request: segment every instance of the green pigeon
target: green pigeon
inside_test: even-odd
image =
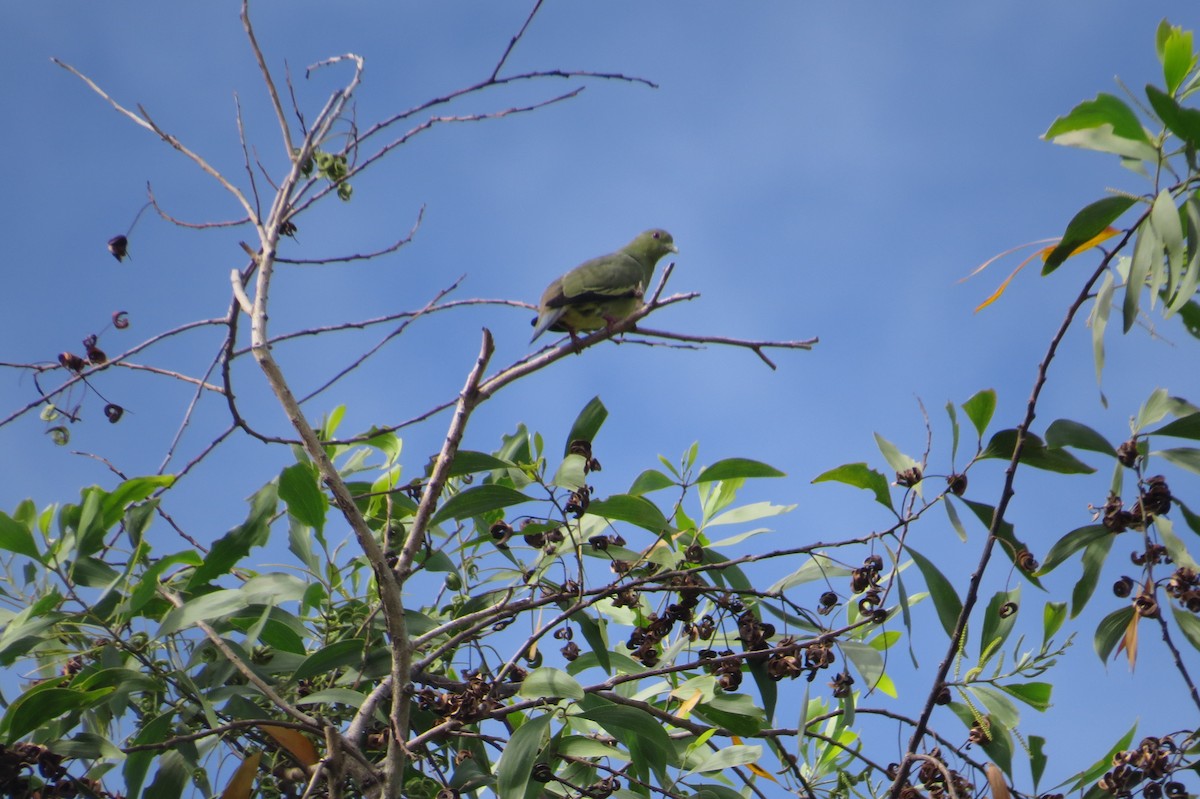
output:
[[[640,308],[657,263],[665,254],[678,252],[671,235],[663,229],[652,229],[642,233],[621,250],[589,260],[556,279],[545,289],[539,303],[538,316],[533,322],[535,329],[531,343],[547,330],[569,333],[574,339],[577,331],[593,331],[614,324]]]

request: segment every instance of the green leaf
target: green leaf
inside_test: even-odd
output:
[[[173,609],[164,616],[155,637],[160,638],[201,621],[207,621],[223,617],[255,605],[274,606],[301,599],[308,585],[298,577],[282,574],[269,574],[252,578],[236,589],[223,589],[186,601],[184,605]]]
[[[295,700],[297,705],[307,706],[314,705],[328,705],[339,704],[354,708],[360,708],[367,698],[366,694],[346,688],[339,688],[335,687],[313,692]]]
[[[1066,534],[1054,544],[1046,555],[1038,573],[1047,574],[1076,552],[1084,548],[1096,540],[1112,536],[1109,530],[1099,523],[1078,528]]]
[[[365,641],[360,638],[347,638],[328,645],[306,657],[290,677],[295,680],[305,680],[317,675],[329,674],[344,667],[361,665],[365,656]]]
[[[1099,623],[1094,636],[1094,648],[1101,661],[1106,663],[1116,646],[1122,639],[1135,612],[1132,606],[1126,606],[1110,613]]]
[[[662,724],[653,716],[637,708],[616,705],[593,695],[585,697],[587,709],[578,716],[595,722],[612,736],[628,746],[635,775],[643,779],[649,778],[651,770],[665,781],[667,756],[675,750]]]
[[[1195,57],[1192,32],[1185,30],[1180,26],[1170,26],[1166,19],[1162,20],[1156,33],[1156,51],[1163,68],[1164,80],[1169,93],[1174,94],[1195,65]]]
[[[430,524],[436,525],[451,519],[459,520],[476,516],[506,507],[531,501],[532,498],[514,489],[499,484],[486,484],[469,488],[456,494],[445,501],[432,517]]]
[[[109,529],[120,521],[128,505],[144,500],[160,489],[171,487],[175,481],[175,475],[166,474],[132,478],[121,483],[111,492],[103,496],[101,507],[101,516],[104,529]]]
[[[571,621],[577,624],[596,659],[598,666],[607,674],[612,675],[611,655],[606,634],[606,625],[581,611],[572,615]]]
[[[1194,448],[1170,448],[1154,453],[1171,463],[1200,475],[1200,449]]]
[[[571,442],[578,440],[593,442],[595,436],[608,416],[608,412],[598,396],[591,399],[578,415],[573,424],[563,450],[564,457],[569,453]]]
[[[899,450],[894,444],[875,432],[874,437],[877,445],[886,462],[897,473],[905,471],[917,465],[917,461]]]
[[[1110,196],[1097,201],[1081,209],[1068,224],[1060,242],[1047,256],[1041,274],[1046,275],[1054,271],[1078,248],[1088,242],[1112,224],[1134,204],[1134,199],[1121,196]],[[1141,131],[1140,123],[1134,118],[1138,131]]]
[[[1112,300],[1115,289],[1115,281],[1112,271],[1106,271],[1102,280],[1101,285],[1097,292],[1093,308],[1089,318],[1089,323],[1092,333],[1093,355],[1097,384],[1101,384],[1103,369],[1105,361],[1104,336],[1112,307]]]
[[[329,504],[319,486],[317,472],[314,466],[308,463],[297,463],[284,469],[280,474],[278,491],[279,497],[286,504],[288,513],[299,522],[318,531],[323,529]]]
[[[1042,736],[1030,735],[1028,738],[1028,745],[1030,757],[1030,768],[1034,786],[1034,793],[1039,794],[1037,788],[1044,773],[1047,762],[1047,757],[1044,752],[1045,738]]]
[[[129,797],[139,797],[143,782],[150,766],[156,757],[158,752],[152,750],[130,752],[127,756],[121,774]],[[146,722],[130,741],[131,745],[142,745],[150,743],[159,743],[169,736],[175,713],[173,709]]]
[[[720,747],[716,751],[707,751],[687,773],[701,773],[719,771],[758,762],[762,755],[762,747],[755,745],[744,745],[734,744]]]
[[[998,398],[994,389],[986,389],[978,392],[963,403],[962,407],[975,428],[981,440],[993,416]]]
[[[1038,436],[1028,432],[1025,437],[1020,458],[1020,463],[1036,468],[1060,474],[1090,474],[1095,472],[1094,468],[1089,466],[1064,449],[1047,447]],[[1010,461],[1016,446],[1017,436],[1017,429],[1008,429],[995,432],[980,458],[996,458]]]
[[[826,472],[813,479],[813,483],[833,481],[872,491],[876,501],[893,511],[888,480],[883,474],[869,468],[866,463],[851,463],[837,467]]]
[[[1103,436],[1090,427],[1081,423],[1065,419],[1059,419],[1052,423],[1046,430],[1046,445],[1051,448],[1059,448],[1068,446],[1109,455],[1115,457],[1117,451]]]
[[[1195,440],[1200,440],[1200,413],[1193,413],[1172,421],[1152,431],[1148,431],[1148,435],[1162,435]]]
[[[1200,111],[1182,106],[1170,95],[1149,83],[1146,87],[1146,93],[1152,107],[1159,118],[1168,129],[1183,141],[1195,147],[1200,147]]]
[[[1067,608],[1065,602],[1046,602],[1043,611],[1043,646],[1047,645],[1062,626],[1067,616]]]
[[[1144,223],[1139,227],[1130,263],[1123,304],[1123,332],[1128,333],[1137,319],[1140,308],[1141,294],[1146,285],[1148,277],[1155,271],[1156,262],[1161,267],[1162,251],[1162,242],[1152,224]]]
[[[1173,298],[1182,280],[1184,261],[1183,232],[1180,217],[1180,213],[1169,190],[1164,188],[1159,192],[1152,205],[1149,221],[1166,251],[1168,271],[1165,295],[1169,298]],[[1162,292],[1161,259],[1156,264],[1155,276],[1150,288],[1151,308]]]
[[[1082,610],[1090,599],[1100,578],[1104,563],[1113,543],[1113,536],[1109,535],[1096,538],[1085,547],[1082,559],[1083,572],[1072,591],[1072,617],[1077,616]]]
[[[49,722],[69,712],[83,710],[93,706],[114,692],[115,688],[111,686],[91,691],[83,691],[55,687],[29,691],[16,699],[8,709],[0,725],[5,731],[6,741],[11,744],[31,732],[44,726]]]
[[[586,484],[586,474],[587,460],[581,455],[572,453],[564,457],[550,482],[554,485],[572,491],[578,490]]]
[[[269,538],[269,525],[278,505],[278,486],[273,482],[262,487],[250,500],[251,509],[245,521],[215,542],[202,563],[194,572],[187,584],[188,590],[194,590],[229,572],[240,560],[248,555],[251,548],[265,545]]]
[[[617,494],[611,496],[604,500],[595,500],[588,505],[587,514],[615,521],[623,521],[644,528],[657,535],[667,532],[675,532],[673,528],[656,505],[643,497],[638,496]]]
[[[980,660],[984,660],[984,653],[992,651],[1006,641],[1016,621],[1017,613],[1003,614],[1002,609],[1005,604],[1010,603],[1019,604],[1020,598],[1019,586],[1013,590],[996,592],[990,600],[984,615],[982,630],[979,643],[980,649]]]
[[[496,766],[497,790],[498,799],[523,799],[535,764],[547,736],[551,719],[551,714],[543,714],[526,720],[510,737]]]
[[[151,784],[142,796],[157,799],[179,799],[189,779],[192,775],[193,769],[180,751],[167,751],[157,762],[156,776]]]
[[[631,495],[639,496],[654,491],[671,487],[677,484],[672,479],[660,471],[653,469],[647,469],[640,474],[635,479],[628,492]]]
[[[1196,650],[1200,650],[1200,620],[1191,612],[1172,605],[1171,607],[1175,620],[1184,636],[1191,646]]]
[[[563,698],[575,700],[581,700],[584,696],[583,688],[577,680],[567,673],[558,669],[547,667],[543,667],[531,671],[522,682],[517,694],[530,699],[555,698]]]
[[[1118,97],[1105,93],[1099,93],[1095,99],[1081,103],[1066,115],[1055,120],[1045,134],[1044,138],[1057,144],[1084,148],[1152,162],[1157,162],[1157,151],[1151,143],[1136,114]]]
[[[452,461],[448,477],[452,477],[513,468],[513,463],[486,453],[467,450],[459,450]]]
[[[739,524],[788,513],[796,508],[796,505],[777,505],[765,501],[752,503],[733,508],[720,514],[709,521],[706,527],[733,524]]]
[[[741,458],[731,458],[721,460],[703,469],[696,479],[696,483],[702,483],[739,478],[751,478],[784,477],[786,474],[765,463],[753,460]]]
[[[948,636],[953,636],[958,619],[962,611],[962,602],[950,582],[937,568],[932,562],[910,547],[907,551],[924,577],[940,621]]]
[[[40,559],[40,554],[36,545],[31,528],[0,511],[0,548],[8,551],[27,556],[36,560]]]
[[[870,645],[854,641],[843,640],[839,647],[863,679],[864,691],[869,692],[875,688],[885,673],[885,665],[884,660],[878,649]]]
[[[719,694],[696,706],[694,713],[699,717],[736,735],[747,737],[757,736],[762,730],[767,720],[767,709],[758,707],[750,696],[743,694]]]
[[[1051,705],[1051,696],[1053,684],[1044,682],[1027,682],[1029,683],[1004,684],[997,685],[1002,690],[1040,711],[1046,711]]]

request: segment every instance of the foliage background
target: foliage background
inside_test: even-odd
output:
[[[606,470],[594,480],[601,495],[623,490],[637,471],[700,440],[703,460],[739,454],[773,463],[791,476],[748,491],[801,509],[780,523],[770,546],[866,531],[884,520],[849,489],[808,485],[813,475],[842,462],[879,459],[870,434],[876,430],[914,454],[925,442],[916,397],[932,412],[990,385],[999,388],[998,424],[1015,424],[1043,347],[1076,285],[1063,271],[1044,281],[1024,275],[997,305],[975,316],[972,309],[1006,272],[996,268],[964,286],[955,282],[992,254],[1024,241],[1058,234],[1072,212],[1111,185],[1141,188],[1105,157],[1050,147],[1036,138],[1054,118],[1122,76],[1135,89],[1157,76],[1151,38],[1160,16],[1195,29],[1191,4],[1011,4],[914,14],[896,6],[628,4],[548,5],[513,58],[514,68],[557,67],[619,71],[656,81],[660,90],[600,83],[568,103],[529,115],[432,131],[355,185],[355,201],[303,218],[298,241],[307,257],[382,247],[408,230],[422,204],[426,213],[414,244],[381,261],[326,270],[296,269],[278,282],[275,331],[417,307],[461,274],[469,275],[459,295],[534,300],[548,278],[652,224],[670,228],[682,248],[671,289],[701,291],[703,299],[662,313],[655,326],[759,338],[822,337],[813,353],[780,356],[774,373],[745,352],[674,353],[637,347],[604,347],[543,373],[482,409],[468,432],[467,447],[489,450],[520,420],[559,442],[582,404],[599,393],[612,414],[596,447]],[[183,233],[148,215],[131,236],[132,261],[117,265],[102,247],[140,208],[147,179],[170,212],[194,220],[235,216],[224,197],[167,147],[131,127],[48,61],[54,55],[79,66],[231,171],[240,165],[231,92],[239,91],[250,132],[273,133],[232,3],[73,5],[46,2],[8,8],[15,41],[0,54],[0,100],[13,114],[0,133],[5,160],[6,312],[0,320],[0,361],[51,360],[123,307],[140,334],[224,312],[235,232]],[[256,8],[256,27],[272,63],[288,58],[303,98],[320,98],[333,83],[319,74],[310,89],[299,79],[304,65],[332,54],[355,50],[368,60],[359,118],[369,119],[486,75],[528,11],[526,3],[338,6],[302,3]],[[348,404],[346,429],[399,421],[456,392],[485,324],[497,334],[499,363],[526,352],[528,313],[486,308],[428,320],[422,334],[392,346],[308,410]],[[1177,325],[1112,343],[1104,388],[1110,411],[1097,401],[1086,330],[1074,330],[1048,388],[1041,422],[1068,415],[1120,440],[1128,417],[1155,386],[1196,400],[1200,384],[1188,335]],[[1072,712],[1028,719],[1050,738],[1105,745],[1137,715],[1170,728],[1172,683],[1127,674],[1120,662],[1104,673],[1083,640],[1056,679],[1056,704]],[[162,378],[108,374],[97,387],[133,411],[120,425],[101,424],[98,401],[67,449],[101,453],[129,475],[158,469],[188,392]],[[244,517],[243,497],[284,464],[243,441],[220,452],[173,493],[173,511],[187,528],[209,541]],[[102,464],[53,447],[31,417],[4,431],[0,506],[73,499],[77,486],[113,480]],[[1050,541],[1087,520],[1086,503],[1104,501],[1106,465],[1092,482],[1020,475],[1013,519],[1026,538]],[[191,336],[160,348],[153,362],[193,372],[210,358],[217,340]],[[361,340],[331,339],[283,363],[322,379],[321,359],[363,349]],[[406,463],[421,467],[439,439],[438,426],[406,434]],[[224,410],[214,403],[185,436],[180,459],[192,457]],[[266,396],[246,397],[263,427],[284,430],[276,404]],[[490,110],[546,96],[540,88],[497,94]],[[6,408],[27,401],[32,387],[9,379],[2,388]],[[925,529],[953,550],[952,532]],[[1119,716],[1094,696],[1122,702]]]

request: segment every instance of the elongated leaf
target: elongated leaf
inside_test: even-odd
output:
[[[1044,134],[1044,138],[1057,144],[1084,148],[1152,162],[1157,161],[1157,154],[1135,113],[1118,97],[1102,92],[1095,99],[1081,103],[1065,116],[1058,118]]]
[[[1182,279],[1184,261],[1183,234],[1179,211],[1169,190],[1163,188],[1153,202],[1149,220],[1165,250],[1168,270],[1165,293],[1168,298],[1173,297]],[[1161,259],[1156,259],[1156,273],[1150,287],[1151,307],[1163,291],[1161,272]]]
[[[1100,536],[1093,540],[1085,547],[1082,558],[1083,572],[1072,591],[1072,617],[1077,616],[1082,610],[1090,599],[1100,578],[1103,567],[1114,540],[1112,536]]]
[[[1035,794],[1039,793],[1038,786],[1044,773],[1047,762],[1047,757],[1044,752],[1044,748],[1046,740],[1043,736],[1030,735],[1028,738],[1030,757],[1030,767],[1033,780]]]
[[[1002,684],[998,687],[1025,703],[1040,711],[1046,711],[1051,705],[1051,696],[1054,685],[1044,682],[1029,682],[1025,683]]]
[[[770,708],[760,708],[750,697],[743,694],[720,694],[707,699],[694,708],[695,715],[715,725],[726,729],[735,734],[749,737],[758,735],[761,731],[769,718],[767,713]],[[774,684],[768,677],[767,682]]]
[[[1136,321],[1139,313],[1141,297],[1148,278],[1154,272],[1156,263],[1161,269],[1162,251],[1162,243],[1154,227],[1149,224],[1143,224],[1138,231],[1130,264],[1123,305],[1123,331],[1127,334]]]
[[[1194,413],[1174,420],[1154,430],[1147,432],[1151,435],[1162,435],[1195,440],[1200,440],[1200,413]]]
[[[297,463],[284,469],[279,476],[279,498],[283,500],[290,515],[303,524],[318,531],[323,529],[329,504],[319,486],[317,472],[310,463]]]
[[[1039,570],[1039,574],[1047,574],[1076,552],[1081,550],[1096,540],[1106,538],[1112,535],[1110,531],[1102,525],[1096,524],[1078,528],[1066,534],[1056,542],[1045,556],[1042,564]]]
[[[486,484],[469,488],[449,498],[434,514],[431,520],[433,526],[451,519],[460,520],[521,503],[532,501],[532,498],[514,489],[499,484]]]
[[[767,464],[758,461],[742,458],[731,458],[718,461],[702,470],[695,482],[701,483],[740,478],[785,477],[785,473]]]
[[[1020,458],[1020,463],[1036,468],[1062,474],[1087,474],[1094,473],[1095,469],[1082,462],[1068,451],[1060,448],[1050,448],[1036,435],[1030,433],[1025,436]],[[1016,446],[1017,434],[1016,429],[1005,429],[994,434],[980,457],[987,458],[1011,459]]]
[[[1110,656],[1117,645],[1123,639],[1135,612],[1131,606],[1126,606],[1110,613],[1099,623],[1094,636],[1094,648],[1103,663],[1107,663]]]
[[[248,555],[251,548],[265,545],[269,537],[269,525],[278,505],[278,486],[274,483],[267,483],[250,499],[251,509],[245,521],[216,541],[188,582],[188,589],[192,590],[228,573],[240,560]]]
[[[496,770],[498,799],[524,799],[526,788],[531,777],[533,767],[543,746],[549,728],[551,717],[548,713],[527,719],[525,723],[514,732],[505,746]]]
[[[666,776],[667,756],[675,751],[663,726],[651,715],[634,707],[620,706],[603,700],[593,695],[585,697],[586,710],[579,715],[598,724],[607,732],[628,746],[634,771],[643,778],[649,778],[651,770],[663,780]]]
[[[180,751],[172,750],[165,753],[157,762],[157,771],[154,779],[143,795],[148,799],[179,799],[193,771],[192,767],[187,761]]]
[[[1046,446],[1053,448],[1068,446],[1109,455],[1116,457],[1116,450],[1103,436],[1090,427],[1081,423],[1065,419],[1059,419],[1052,423],[1046,430]]]
[[[66,713],[85,709],[93,706],[114,692],[115,688],[111,686],[90,691],[82,691],[55,687],[27,692],[13,702],[0,722],[0,728],[4,728],[6,741],[12,743]]]
[[[296,680],[305,680],[317,675],[328,674],[348,666],[359,666],[365,657],[365,640],[358,638],[349,638],[337,641],[309,655],[294,671],[292,678]]]
[[[884,475],[874,470],[870,469],[866,463],[851,463],[837,467],[826,472],[813,479],[813,483],[833,481],[872,491],[876,501],[893,511],[888,480]]]
[[[982,665],[985,653],[994,652],[996,648],[1004,643],[1010,634],[1017,617],[1017,613],[1010,613],[1006,615],[1003,609],[1006,604],[1011,603],[1019,605],[1020,597],[1019,587],[1012,590],[996,592],[990,600],[985,613],[980,639],[980,660]]]
[[[262,751],[257,751],[245,758],[235,771],[225,789],[221,794],[221,799],[250,799],[253,789],[253,784],[262,755]]]
[[[1155,86],[1147,84],[1146,93],[1152,107],[1167,128],[1179,138],[1195,147],[1200,147],[1200,111],[1182,106],[1172,97]]]
[[[907,551],[924,577],[940,621],[948,636],[952,636],[963,606],[960,598],[950,582],[931,561],[910,547]]]
[[[1097,384],[1101,383],[1105,359],[1104,336],[1112,306],[1112,300],[1115,290],[1115,280],[1111,271],[1106,271],[1096,295],[1095,301],[1089,320],[1092,333],[1093,355]]]
[[[608,411],[598,396],[591,399],[578,415],[573,424],[566,441],[563,452],[564,456],[569,453],[571,441],[579,440],[593,442],[595,437],[608,415]]]
[[[1060,242],[1047,256],[1041,274],[1047,275],[1056,269],[1081,246],[1098,235],[1111,225],[1136,202],[1131,198],[1119,196],[1110,196],[1097,201],[1081,209],[1069,222]],[[1133,122],[1138,132],[1144,136],[1139,123],[1134,116]],[[1046,136],[1050,139],[1050,131]]]
[[[1156,51],[1163,68],[1164,79],[1168,92],[1174,93],[1195,66],[1195,56],[1192,31],[1186,30],[1179,26],[1172,26],[1165,19],[1160,22],[1156,35]]]
[[[320,758],[315,746],[306,734],[297,729],[272,725],[260,725],[260,729],[270,736],[306,767],[316,766]]]
[[[1175,620],[1187,641],[1195,649],[1200,651],[1200,619],[1197,619],[1196,615],[1190,612],[1171,604],[1172,612]]]
[[[874,436],[878,447],[885,460],[892,469],[898,473],[905,471],[917,465],[917,461],[899,450],[894,444],[876,432]]]
[[[666,532],[675,532],[673,528],[656,505],[643,497],[618,494],[603,500],[591,501],[586,513],[615,521],[624,521],[646,529],[657,535]]]
[[[762,757],[762,747],[753,745],[728,745],[707,753],[703,756],[699,760],[688,773],[700,773],[718,771],[723,771],[724,769],[756,763]]]
[[[497,470],[513,468],[513,463],[486,453],[466,450],[461,450],[456,453],[451,465],[449,475],[451,477]]]

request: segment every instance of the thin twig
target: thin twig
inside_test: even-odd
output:
[[[385,248],[371,252],[319,259],[292,259],[281,257],[276,257],[276,262],[297,265],[324,265],[374,259],[394,252],[411,242],[419,228],[425,211],[426,206],[422,205],[418,213],[417,218],[407,235]]]

